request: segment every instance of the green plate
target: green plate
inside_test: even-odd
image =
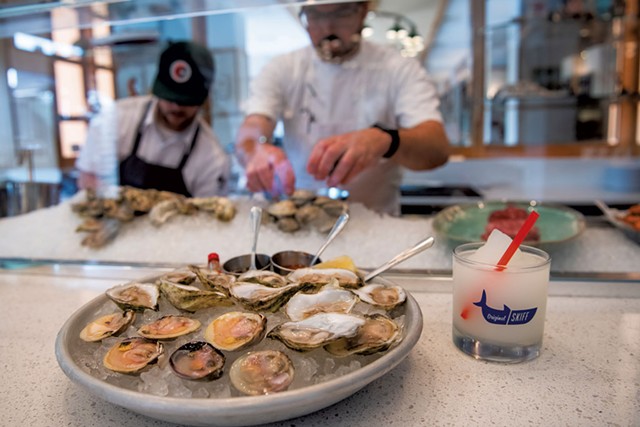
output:
[[[451,206],[439,212],[435,217],[433,223],[434,230],[454,243],[462,243],[482,241],[481,237],[487,224],[489,215],[494,211],[503,209],[508,205],[519,207],[528,210],[536,210],[540,215],[535,225],[540,231],[540,241],[535,242],[527,241],[523,243],[530,245],[541,245],[551,243],[565,242],[579,235],[585,228],[585,220],[582,214],[565,206],[546,204],[534,202],[508,202],[488,201],[471,204]]]

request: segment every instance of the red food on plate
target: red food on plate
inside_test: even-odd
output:
[[[487,240],[489,236],[494,229],[497,229],[506,234],[513,239],[525,221],[529,213],[524,209],[509,205],[503,209],[494,211],[489,216],[487,225],[485,227],[485,231],[481,237],[483,240]],[[540,234],[538,228],[534,226],[526,236],[525,241],[536,242],[540,241]]]

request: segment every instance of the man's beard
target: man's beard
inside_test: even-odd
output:
[[[359,33],[356,33],[351,36],[352,45],[348,47],[336,35],[332,34],[322,39],[315,47],[319,56],[323,61],[338,64],[350,58],[357,52],[360,45],[361,37]]]

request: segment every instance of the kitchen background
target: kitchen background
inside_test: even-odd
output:
[[[376,0],[362,35],[380,43],[392,43],[405,55],[414,57],[425,66],[438,86],[446,128],[456,152],[448,165],[435,171],[406,173],[403,189],[404,213],[429,213],[431,209],[464,200],[489,199],[533,199],[585,206],[600,198],[614,205],[637,203],[640,199],[640,131],[638,123],[638,0]],[[215,87],[206,111],[220,140],[232,151],[235,133],[243,117],[241,108],[249,83],[268,59],[309,43],[297,16],[302,1],[255,0],[229,1],[202,0],[86,1],[0,1],[0,205],[0,216],[20,213],[7,211],[12,199],[27,191],[22,182],[37,181],[39,197],[55,201],[75,194],[73,163],[84,142],[88,122],[105,101],[148,92],[154,78],[157,58],[166,40],[193,39],[209,46],[217,64]],[[238,191],[242,191],[241,173],[236,169]]]

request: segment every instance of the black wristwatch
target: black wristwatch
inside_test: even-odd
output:
[[[394,129],[387,129],[383,127],[376,123],[373,127],[381,130],[391,136],[391,143],[387,151],[383,156],[385,158],[391,158],[395,154],[399,147],[400,142],[398,130]]]

